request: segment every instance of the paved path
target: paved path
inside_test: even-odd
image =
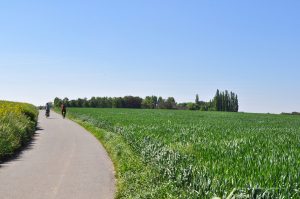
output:
[[[91,134],[75,123],[69,120],[63,119],[57,114],[52,112],[49,119],[44,118],[44,112],[40,112],[39,121],[39,128],[33,141],[22,153],[12,160],[0,165],[0,198],[3,199],[81,199],[111,199],[114,197],[115,185],[113,165],[102,145]]]

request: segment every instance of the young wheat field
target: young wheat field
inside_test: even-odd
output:
[[[225,198],[229,197],[244,198],[300,198],[300,117],[283,115],[234,113],[164,110],[105,109],[79,108],[69,108],[70,116],[86,124],[102,129],[106,132],[99,138],[110,151],[117,151],[117,156],[128,161],[121,162],[115,161],[119,188],[118,198],[209,198],[216,197]],[[130,153],[119,148],[124,142]],[[142,164],[139,170],[128,164]],[[116,136],[122,139],[115,143],[112,141]]]

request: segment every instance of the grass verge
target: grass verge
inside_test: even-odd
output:
[[[126,190],[122,191],[124,198],[210,198],[218,196],[224,198],[299,198],[299,143],[299,118],[289,116],[258,114],[204,112],[153,110],[115,109],[71,108],[68,111],[82,121],[106,131],[110,137],[121,136],[119,141],[113,142],[111,148],[117,148],[124,143],[130,154],[123,153],[125,149],[121,149],[120,158],[124,158],[125,164],[132,158],[145,167],[135,171],[130,172],[136,165],[128,164],[130,169],[123,171],[119,176],[126,180],[126,173],[135,180],[125,182]],[[141,186],[134,184],[141,181]]]
[[[130,199],[137,198],[141,199],[152,198],[179,198],[175,195],[178,193],[170,193],[170,191],[165,191],[172,189],[172,184],[167,182],[161,184],[159,173],[153,167],[146,165],[138,155],[132,149],[128,143],[124,140],[122,136],[116,133],[112,132],[96,127],[88,122],[77,118],[74,115],[68,114],[68,118],[79,124],[96,137],[100,141],[107,151],[114,164],[115,169],[116,173],[117,183],[117,189],[116,198],[126,198]],[[160,181],[160,186],[156,186],[158,181]]]

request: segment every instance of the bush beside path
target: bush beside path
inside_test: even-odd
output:
[[[0,101],[0,161],[12,155],[29,141],[30,141],[35,131],[37,123],[38,115],[38,111],[35,106],[25,103],[21,103],[5,101]]]

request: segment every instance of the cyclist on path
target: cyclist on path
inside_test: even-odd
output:
[[[66,113],[67,109],[66,111],[66,105],[63,103],[61,106],[61,112],[64,119],[66,115]]]

